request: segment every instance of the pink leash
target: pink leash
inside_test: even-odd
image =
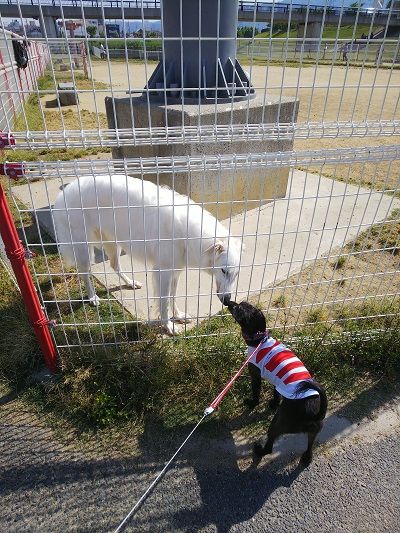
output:
[[[221,402],[237,379],[241,374],[250,360],[260,348],[264,340],[265,336],[255,349],[246,359],[240,368],[222,390],[204,411],[203,416],[192,430],[161,471],[136,503],[134,506],[114,531],[114,533],[120,533],[125,527],[130,519],[137,511],[141,506],[164,475],[175,458],[183,447],[206,417],[212,414]]]
[[[242,365],[239,369],[225,386],[223,389],[210,404],[205,410],[203,414],[207,416],[213,413],[223,399],[229,391],[232,386],[239,376],[240,376],[252,357],[257,353],[261,346],[264,340],[264,337],[252,353],[248,356]]]

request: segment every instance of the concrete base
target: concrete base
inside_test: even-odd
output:
[[[231,225],[231,234],[244,235],[245,249],[242,256],[242,264],[237,284],[237,293],[232,295],[234,299],[241,300],[258,294],[269,286],[277,284],[319,258],[334,253],[336,248],[353,239],[370,225],[385,220],[392,210],[400,207],[400,200],[387,195],[301,171],[294,170],[289,185],[289,197],[233,217],[223,223],[227,226]],[[143,283],[143,288],[138,290],[120,287],[117,276],[99,251],[96,255],[96,263],[92,268],[93,276],[108,288],[110,294],[114,297],[133,315],[145,320],[156,320],[158,312],[158,299],[154,297],[152,277],[142,264],[128,256],[121,256],[122,269],[130,276]],[[222,306],[215,294],[215,288],[209,275],[196,269],[181,274],[177,292],[177,304],[194,318],[194,324],[221,310]],[[60,189],[61,182],[57,179],[48,179],[45,186],[41,181],[12,188],[15,196],[29,208],[35,208],[40,226],[51,235],[54,235],[47,199],[54,201]]]
[[[106,98],[105,102],[109,128],[132,128],[132,122],[135,128],[164,127],[195,127],[202,125],[253,124],[295,122],[297,117],[299,101],[291,97],[272,96],[265,103],[260,97],[252,100],[225,104],[182,105],[178,104],[151,103],[149,109],[147,99],[142,97],[130,98]],[[263,202],[285,196],[287,187],[288,168],[283,167],[271,169],[238,169],[234,174],[230,171],[218,171],[218,180],[215,171],[207,171],[193,176],[189,173],[148,174],[145,179],[167,185],[201,203],[205,202],[207,209],[221,220],[246,209],[246,201],[263,199]],[[276,140],[248,141],[244,135],[242,141],[228,142],[226,141],[144,146],[131,146],[117,147],[113,149],[113,158],[135,157],[196,156],[209,155],[288,151],[293,149],[293,139]]]
[[[66,83],[60,83],[57,88],[58,94],[58,99],[61,106],[77,105],[78,101],[78,95],[75,88],[74,84],[68,82]]]

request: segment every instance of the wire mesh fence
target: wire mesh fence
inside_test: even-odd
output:
[[[332,335],[385,328],[398,311],[400,284],[398,257],[400,227],[399,162],[400,12],[393,1],[387,8],[303,3],[234,2],[199,0],[188,2],[105,1],[1,2],[2,50],[13,51],[13,42],[29,41],[32,49],[41,50],[39,70],[30,51],[27,69],[15,66],[14,79],[34,68],[30,83],[1,84],[3,142],[9,145],[3,171],[10,176],[16,167],[20,179],[7,183],[25,247],[36,254],[29,262],[47,318],[56,322],[52,332],[59,350],[136,341],[144,324],[162,324],[169,333],[183,332],[187,337],[226,334],[222,301],[228,295],[257,303],[268,315],[268,325],[285,334],[305,333],[307,326],[326,325]],[[30,38],[26,18],[38,15],[40,35]],[[20,37],[6,30],[11,16],[20,22]],[[7,102],[21,102],[12,113]]]

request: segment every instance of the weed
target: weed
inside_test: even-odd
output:
[[[347,257],[345,256],[340,256],[337,260],[332,266],[333,269],[336,270],[343,268],[347,260]]]
[[[284,295],[282,294],[281,293],[273,302],[273,306],[277,308],[280,308],[285,307],[286,303],[286,299]]]
[[[314,323],[324,322],[325,321],[327,317],[327,313],[325,309],[321,307],[316,308],[312,309],[307,313],[307,322]]]

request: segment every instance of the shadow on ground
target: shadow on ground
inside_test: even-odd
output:
[[[199,486],[201,505],[193,507],[190,496],[182,503],[180,510],[171,517],[174,529],[185,531],[195,531],[212,525],[221,533],[227,532],[236,524],[240,524],[251,519],[279,487],[289,487],[298,477],[304,469],[299,463],[300,457],[307,447],[306,435],[289,435],[281,438],[275,443],[273,455],[265,457],[259,465],[254,462],[252,456],[252,443],[236,444],[231,431],[241,427],[247,415],[243,415],[232,423],[230,430],[219,423],[218,438],[207,438],[203,432],[192,439],[183,454],[188,465],[193,468]],[[377,383],[334,414],[328,416],[318,440],[319,444],[329,443],[342,437],[351,435],[357,428],[359,422],[352,423],[344,414],[351,413],[359,419],[370,414],[374,410],[389,404],[393,399],[393,394],[383,392],[381,384]],[[145,432],[141,442],[141,449],[150,449],[152,432],[147,437]],[[146,520],[146,512],[140,511],[141,519],[137,525],[145,530],[149,524]],[[319,454],[317,445],[315,453],[316,461]],[[185,431],[189,432],[191,428],[187,427]]]
[[[65,437],[58,439],[55,434],[29,411],[14,393],[10,392],[0,399],[0,492],[3,504],[3,516],[0,520],[0,530],[10,532],[37,529],[54,532],[68,530],[102,532],[114,529],[151,482],[193,426],[184,426],[173,432],[149,422],[138,442],[138,455],[115,458],[106,456],[97,450],[95,437],[91,454],[77,450],[73,441],[66,442]],[[280,487],[289,487],[302,473],[302,468],[298,466],[299,457],[306,445],[306,439],[289,436],[278,441],[273,455],[264,459],[258,466],[251,462],[251,444],[234,442],[235,431],[243,426],[248,415],[243,414],[228,427],[213,418],[196,433],[163,480],[129,524],[127,531],[198,531],[201,527],[226,533],[233,526],[251,519]],[[371,414],[374,409],[388,405],[395,394],[383,393],[379,382],[336,413],[328,416],[319,441],[329,443],[353,432],[357,426],[341,415],[348,412],[359,413],[359,417]],[[321,459],[322,449],[317,447],[315,455],[316,463]],[[306,475],[313,473],[310,467]]]

